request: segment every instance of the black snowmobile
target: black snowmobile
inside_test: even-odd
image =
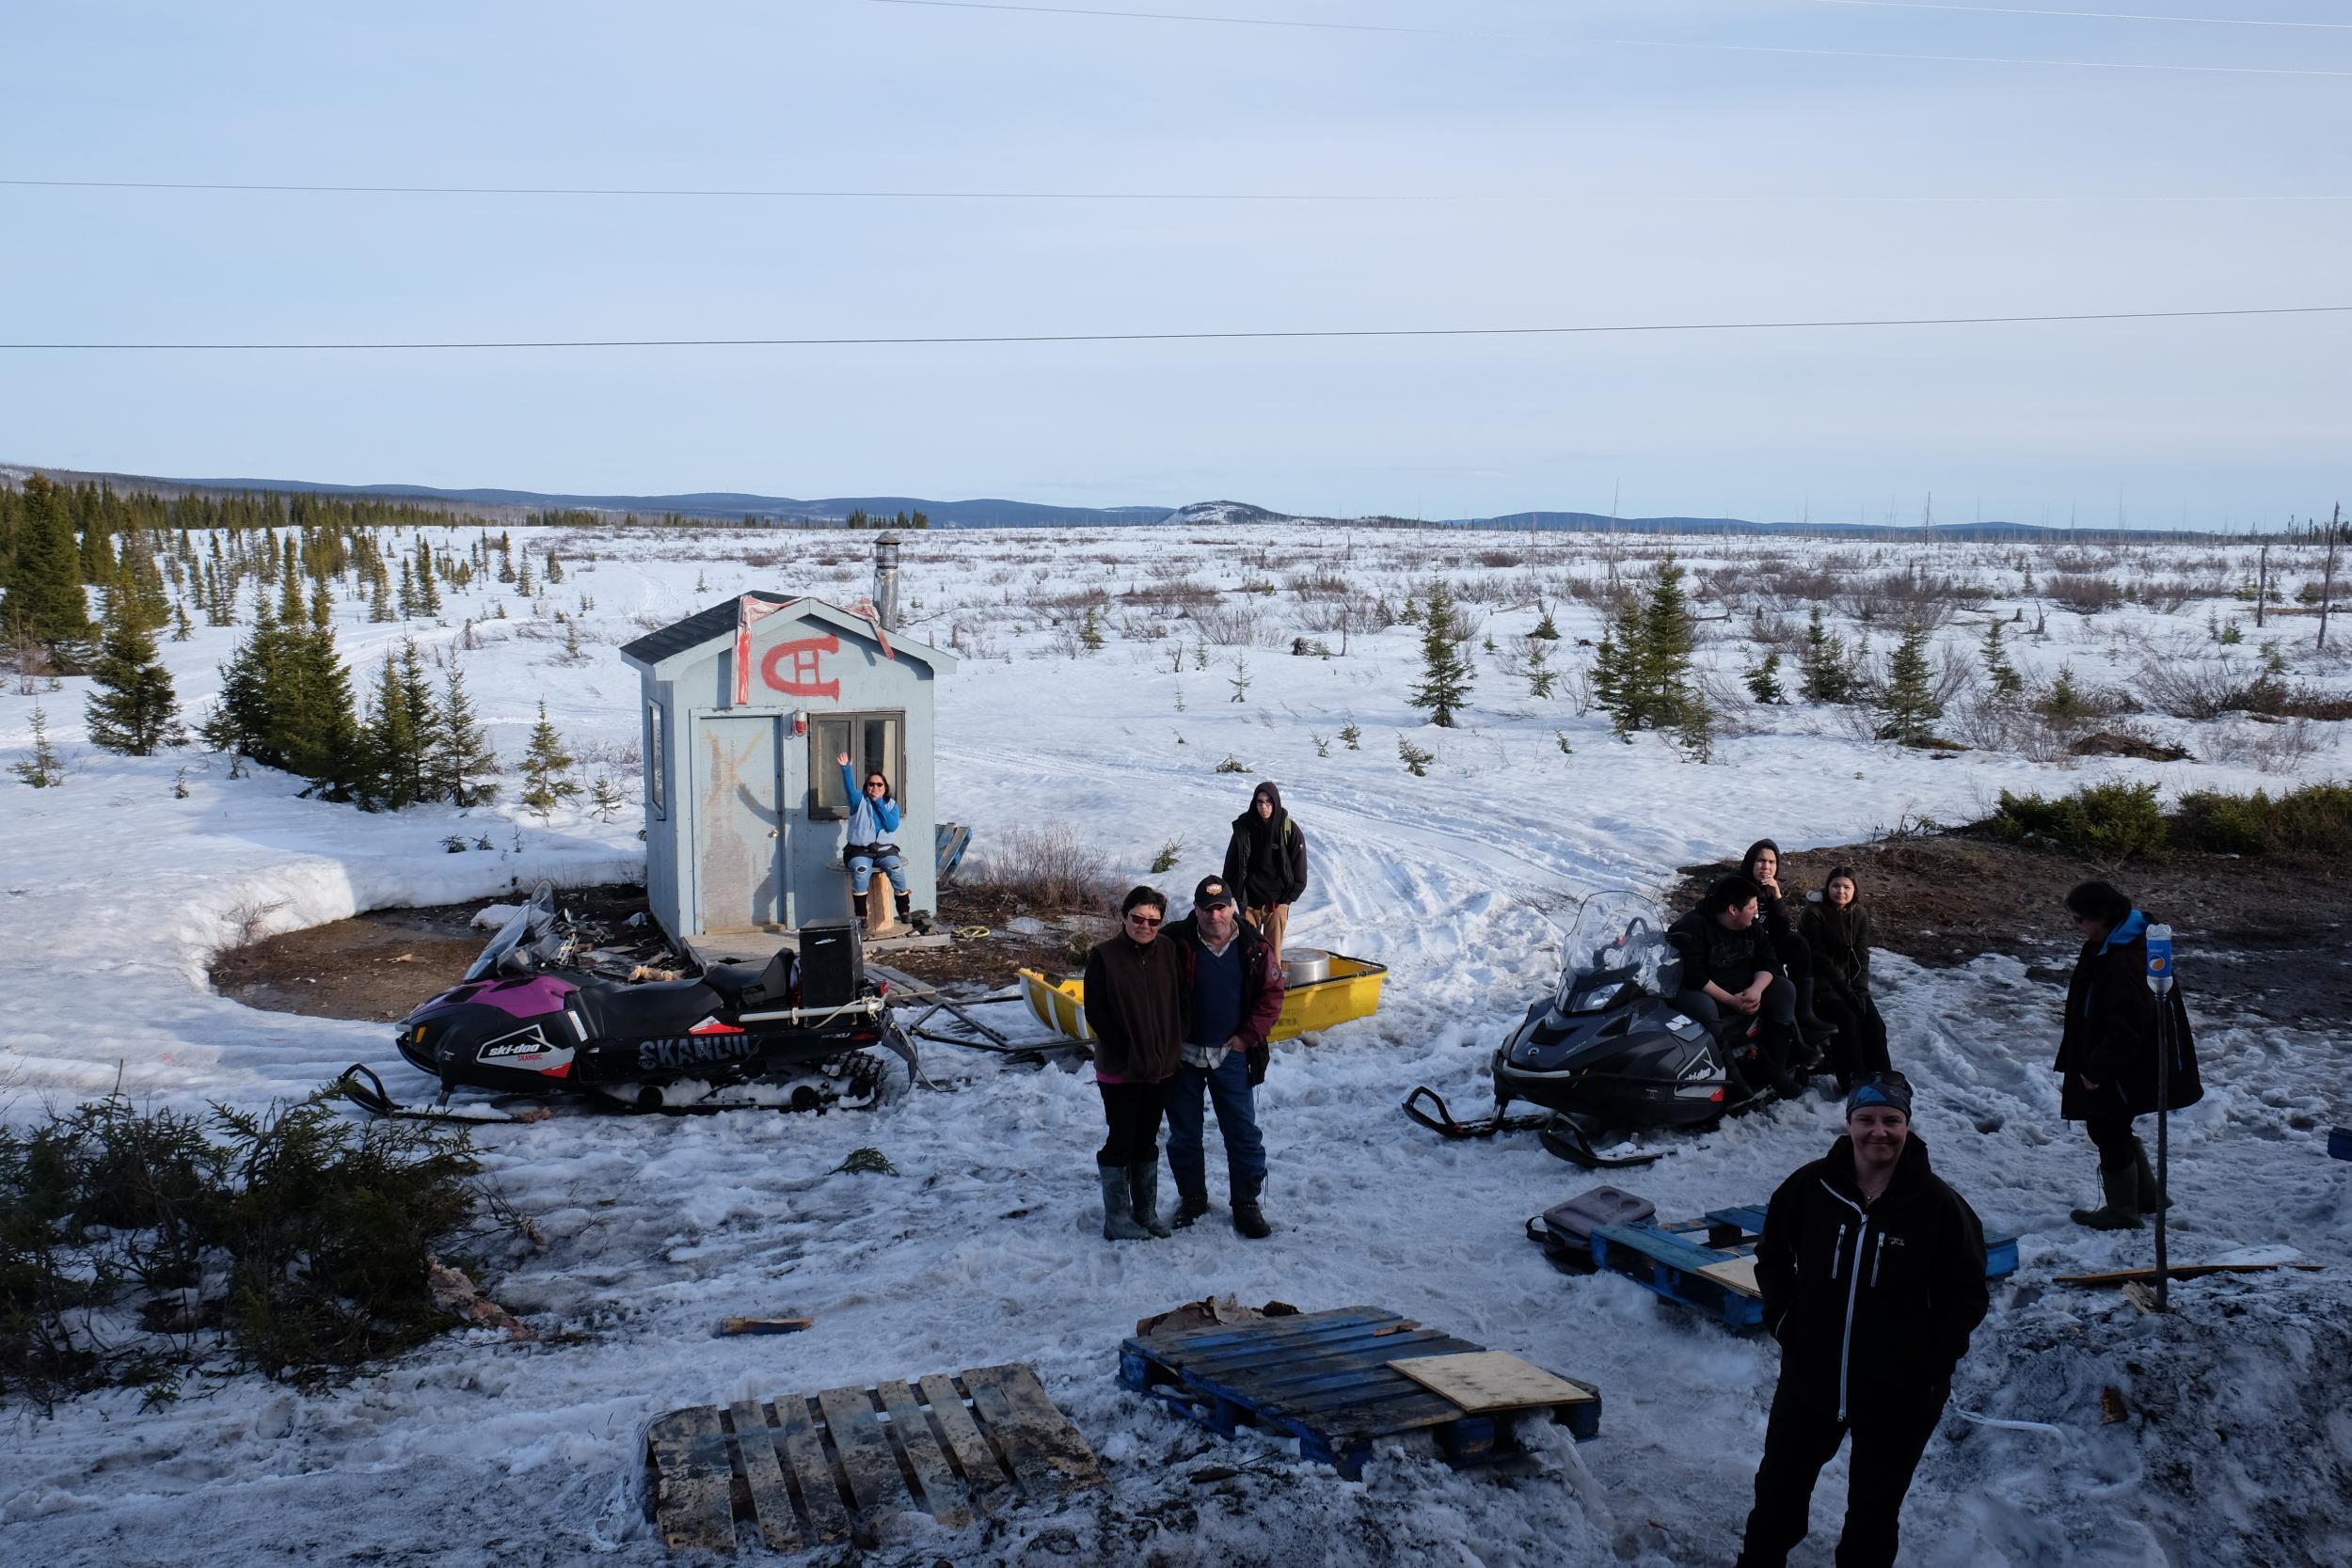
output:
[[[1495,1110],[1489,1117],[1468,1122],[1456,1119],[1436,1091],[1423,1085],[1407,1096],[1403,1108],[1413,1120],[1450,1138],[1478,1138],[1514,1131],[1535,1131],[1551,1153],[1586,1168],[1617,1168],[1649,1164],[1663,1151],[1612,1157],[1597,1153],[1593,1140],[1613,1131],[1700,1129],[1763,1098],[1741,1078],[1724,1043],[1671,1002],[1680,989],[1681,957],[1645,915],[1628,912],[1628,900],[1588,900],[1568,942],[1567,967],[1551,996],[1534,1003],[1491,1060]],[[1511,1117],[1507,1108],[1519,1100],[1547,1108],[1543,1115]]]
[[[440,1081],[441,1094],[431,1110],[412,1110],[394,1102],[374,1072],[358,1064],[343,1076],[344,1093],[378,1114],[440,1116],[482,1121],[508,1118],[448,1108],[458,1086],[536,1096],[586,1095],[639,1110],[694,1111],[752,1107],[813,1110],[837,1104],[862,1109],[903,1089],[918,1070],[914,1044],[895,1022],[884,988],[866,979],[852,930],[838,933],[852,947],[846,964],[832,965],[839,995],[805,996],[795,954],[782,950],[764,967],[716,964],[697,978],[630,985],[572,967],[574,942],[559,926],[552,888],[543,882],[491,940],[457,986],[421,1005],[400,1024],[395,1045],[405,1062]],[[903,1073],[871,1048],[904,1058]]]

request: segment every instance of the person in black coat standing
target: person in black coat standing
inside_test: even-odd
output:
[[[1852,868],[1842,864],[1833,867],[1824,880],[1818,903],[1806,906],[1800,927],[1814,961],[1817,1007],[1836,1031],[1830,1046],[1840,1097],[1863,1075],[1890,1069],[1886,1026],[1870,991],[1869,966],[1875,928],[1872,913],[1864,902]]]
[[[1852,1432],[1847,1512],[1836,1559],[1839,1568],[1884,1568],[1897,1560],[1900,1504],[1949,1394],[1950,1377],[1990,1306],[1982,1226],[1966,1201],[1931,1172],[1925,1143],[1911,1132],[1912,1088],[1899,1073],[1869,1075],[1854,1086],[1847,1102],[1847,1132],[1824,1158],[1800,1168],[1773,1194],[1756,1260],[1766,1324],[1782,1347],[1782,1363],[1738,1568],[1779,1568],[1807,1533],[1811,1497],[1820,1470]]]
[[[2098,1152],[2103,1207],[2072,1212],[2074,1222],[2098,1229],[2138,1228],[2142,1215],[2169,1206],[2132,1124],[2135,1117],[2157,1111],[2158,1000],[2147,982],[2146,914],[2110,883],[2095,880],[2080,883],[2067,895],[2066,905],[2084,942],[2070,982],[2059,1049],[2052,1069],[2062,1074],[2060,1110],[2064,1119],[2081,1120]],[[2201,1088],[2185,1002],[2177,983],[2167,991],[2173,1058],[2169,1068],[2169,1110],[2183,1109],[2201,1099]]]
[[[1289,908],[1302,896],[1308,882],[1307,851],[1303,834],[1285,810],[1278,785],[1266,780],[1256,786],[1249,808],[1234,819],[1221,878],[1238,897],[1244,918],[1268,942],[1276,966],[1281,965]]]

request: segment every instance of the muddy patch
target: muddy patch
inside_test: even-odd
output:
[[[2352,882],[2341,868],[2274,858],[2183,855],[2118,870],[1963,833],[1913,836],[1788,853],[1780,880],[1794,897],[1820,886],[1833,865],[1850,864],[1875,916],[1879,945],[1928,966],[1951,966],[1996,952],[2025,959],[2033,977],[2064,982],[2079,948],[2061,903],[2067,890],[2083,879],[2104,877],[2176,930],[2183,984],[2199,1004],[2249,1012],[2280,1022],[2331,1025],[2352,1015],[2352,955],[2345,948]],[[1684,867],[1672,908],[1692,907],[1714,878],[1738,871],[1736,861]]]

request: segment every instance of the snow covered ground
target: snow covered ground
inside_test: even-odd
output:
[[[566,1117],[483,1132],[494,1181],[547,1239],[495,1284],[500,1300],[579,1342],[518,1348],[490,1335],[445,1338],[341,1388],[307,1396],[248,1375],[203,1379],[159,1415],[127,1392],[6,1414],[0,1561],[74,1564],[660,1562],[638,1494],[643,1424],[678,1406],[1025,1359],[1109,1463],[1113,1485],[1058,1513],[1026,1512],[957,1535],[908,1519],[878,1562],[1724,1564],[1734,1556],[1776,1363],[1614,1278],[1563,1278],[1521,1237],[1523,1219],[1593,1183],[1525,1137],[1444,1146],[1396,1113],[1417,1083],[1483,1107],[1486,1053],[1557,968],[1565,911],[1595,890],[1658,891],[1679,864],[1725,856],[1768,832],[1792,848],[1983,814],[2002,787],[2060,791],[2106,776],[2240,789],[2339,774],[2328,724],[2284,751],[2239,721],[2141,721],[2206,762],[2047,764],[1975,751],[1951,761],[1867,742],[1833,708],[1745,708],[1701,767],[1653,736],[1624,747],[1571,694],[1599,612],[1565,586],[1640,575],[1653,540],[1272,528],[914,534],[903,591],[911,633],[963,652],[939,693],[942,814],[975,826],[977,854],[1016,823],[1071,823],[1133,878],[1175,838],[1174,891],[1212,869],[1254,779],[1278,779],[1315,857],[1293,937],[1391,965],[1380,1015],[1278,1052],[1263,1098],[1275,1239],[1250,1244],[1217,1221],[1155,1244],[1102,1243],[1090,1167],[1099,1107],[1085,1072],[933,1052],[930,1090],[869,1117]],[[1937,971],[1884,958],[1883,1003],[1937,1166],[2024,1254],[1961,1371],[1954,1405],[2024,1429],[1948,1418],[1911,1493],[1905,1560],[1925,1565],[2352,1562],[2351,1166],[2324,1158],[2325,1127],[2350,1119],[2344,1037],[2200,1013],[2207,1099],[2174,1121],[2175,1259],[2295,1247],[2323,1271],[2181,1284],[2171,1320],[2048,1283],[2054,1274],[2150,1261],[2150,1236],[2080,1231],[2065,1212],[2093,1196],[2092,1161],[2047,1071],[2058,994],[2010,958]],[[380,816],[296,799],[297,784],[200,754],[111,758],[79,744],[80,680],[53,694],[0,696],[0,752],[20,755],[40,703],[72,768],[61,788],[0,787],[0,938],[17,957],[0,1032],[0,1094],[11,1117],[111,1087],[181,1105],[300,1096],[357,1058],[417,1095],[382,1027],[252,1011],[206,989],[206,955],[242,930],[285,930],[382,906],[492,898],[542,875],[575,883],[627,877],[641,862],[636,820],[430,808]],[[1139,1317],[1213,1291],[1318,1308],[1373,1302],[1601,1386],[1602,1439],[1580,1449],[1546,1433],[1534,1475],[1481,1478],[1398,1452],[1352,1484],[1251,1440],[1224,1445],[1117,1388],[1116,1346]],[[630,781],[637,685],[610,645],[749,586],[857,598],[868,569],[856,534],[688,532],[549,536],[564,555],[565,583],[476,627],[468,686],[510,757],[543,695],[565,736]],[[2203,584],[2169,613],[2146,602],[2083,616],[2045,605],[2050,558],[2028,547],[1680,540],[1684,562],[1723,595],[1817,566],[1853,581],[1908,568],[1989,586],[2026,673],[2122,685],[2152,657],[2251,659],[2275,636],[2298,682],[2344,687],[2299,618],[2216,649],[2250,551],[2153,546],[2096,570],[2128,582]],[[1428,730],[1403,700],[1419,670],[1415,629],[1351,630],[1345,657],[1291,657],[1294,636],[1341,644],[1289,579],[1323,571],[1398,605],[1442,569],[1493,638],[1463,730]],[[1741,1119],[1622,1180],[1671,1215],[1756,1199],[1836,1133],[1836,1111],[1809,1101]],[[342,646],[362,673],[404,633],[446,650],[496,596],[476,589],[439,626],[373,626],[345,604]],[[1501,670],[1542,596],[1559,614],[1561,692],[1539,700]],[[231,633],[164,644],[191,714],[215,690]],[[1806,603],[1740,600],[1700,657],[1736,684],[1753,610],[1804,619]],[[713,1339],[720,1316],[808,1312],[817,1327],[784,1339]],[[1846,1466],[1827,1472],[1805,1560],[1826,1562]],[[549,614],[586,595],[587,659],[568,663]],[[826,1174],[861,1144],[885,1149],[898,1177]],[[1107,645],[1089,654],[1076,635],[1092,587]],[[1399,766],[1400,735],[1438,753],[1425,779]],[[1236,1479],[1195,1484],[1201,1465],[1271,1459]],[[2099,1390],[2112,1385],[2132,1415],[2102,1426]],[[1850,639],[1866,630],[1835,594],[1832,623]],[[445,853],[457,830],[497,847]]]

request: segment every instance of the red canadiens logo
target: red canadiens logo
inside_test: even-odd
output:
[[[840,688],[838,679],[822,679],[821,656],[839,652],[839,638],[831,633],[822,636],[781,642],[767,652],[760,663],[762,682],[785,695],[838,700]],[[788,673],[783,667],[788,662]]]

